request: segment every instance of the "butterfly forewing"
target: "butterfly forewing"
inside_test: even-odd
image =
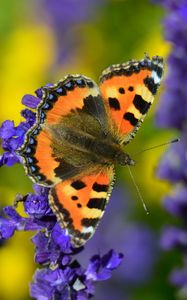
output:
[[[131,61],[125,64],[119,65],[114,65],[103,71],[100,80],[100,87],[101,93],[109,112],[109,116],[113,123],[122,144],[123,143],[128,143],[135,134],[152,103],[161,79],[163,67],[163,59],[157,56],[152,58],[152,60],[146,56],[142,61]]]
[[[52,86],[43,88],[43,98],[37,108],[36,123],[27,133],[25,138],[25,142],[19,153],[23,158],[28,176],[35,182],[46,185],[53,185],[65,178],[72,177],[80,173],[81,172],[80,168],[77,168],[64,160],[64,153],[61,151],[59,159],[54,152],[55,137],[51,128],[60,124],[64,117],[74,112],[79,112],[83,110],[88,114],[91,114],[100,122],[101,126],[106,127],[106,116],[104,104],[100,96],[99,90],[96,84],[89,78],[79,75],[69,75],[63,80]],[[83,124],[85,128],[88,124]],[[61,177],[57,176],[61,173]]]

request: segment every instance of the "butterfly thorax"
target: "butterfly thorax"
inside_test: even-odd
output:
[[[55,155],[59,160],[63,157],[65,157],[66,162],[77,167],[87,166],[94,165],[109,165],[113,164],[118,163],[122,165],[130,165],[134,164],[133,160],[129,156],[128,154],[124,153],[118,141],[115,137],[115,135],[110,132],[105,132],[97,120],[91,116],[87,114],[81,114],[74,112],[68,116],[57,126],[52,126],[48,128],[52,133],[53,140],[52,145]]]

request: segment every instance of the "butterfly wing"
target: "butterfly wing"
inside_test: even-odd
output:
[[[77,168],[66,162],[63,158],[63,153],[61,154],[61,158],[59,161],[55,156],[53,150],[53,135],[49,128],[50,126],[54,126],[60,123],[63,118],[74,111],[79,112],[80,110],[92,115],[99,123],[103,129],[107,127],[107,120],[105,108],[103,101],[101,98],[99,89],[95,83],[89,78],[79,75],[69,75],[63,80],[58,82],[57,84],[43,88],[43,97],[37,108],[36,117],[36,124],[27,132],[24,144],[18,153],[22,156],[26,171],[29,177],[35,182],[46,185],[53,185],[66,178],[75,176],[81,172],[80,168]],[[59,176],[59,169],[61,173],[61,179]]]
[[[82,178],[78,179],[70,179],[59,183],[52,188],[50,192],[49,201],[51,207],[61,225],[62,228],[67,228],[68,232],[75,247],[79,247],[85,243],[94,233],[96,229],[97,225],[101,218],[104,212],[105,207],[111,193],[114,180],[114,171],[112,167],[110,167],[98,173],[86,176]]]
[[[163,59],[157,56],[156,56],[151,59],[146,56],[142,61],[129,61],[128,63],[119,65],[114,65],[103,71],[100,80],[100,86],[101,94],[104,100],[117,134],[120,138],[120,143],[128,143],[134,136],[141,124],[149,108],[153,101],[162,77],[163,65]]]

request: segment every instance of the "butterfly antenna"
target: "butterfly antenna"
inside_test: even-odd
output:
[[[127,165],[128,169],[134,185],[138,194],[139,197],[142,203],[144,209],[147,215],[149,215],[149,212],[147,208],[143,198],[141,194],[140,190],[136,183],[130,167],[131,166]]]
[[[181,141],[179,140],[181,139],[177,138],[172,140],[168,142],[167,142],[154,146],[151,147],[146,149],[142,150],[135,154],[136,155],[140,154],[147,151],[152,150],[156,148],[162,147],[168,145],[168,144],[172,144]]]

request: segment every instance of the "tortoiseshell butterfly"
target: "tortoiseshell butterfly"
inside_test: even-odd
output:
[[[83,245],[95,232],[97,225],[103,214],[111,193],[115,175],[114,170],[114,164],[118,163],[123,166],[135,163],[123,149],[135,135],[153,101],[162,77],[163,67],[163,59],[158,56],[150,57],[146,56],[141,61],[132,60],[122,64],[112,65],[101,73],[99,86],[91,79],[81,75],[69,75],[52,86],[42,88],[43,97],[36,110],[36,123],[26,134],[25,141],[20,151],[28,175],[35,183],[50,187],[49,203],[62,228],[67,228],[75,248]]]

